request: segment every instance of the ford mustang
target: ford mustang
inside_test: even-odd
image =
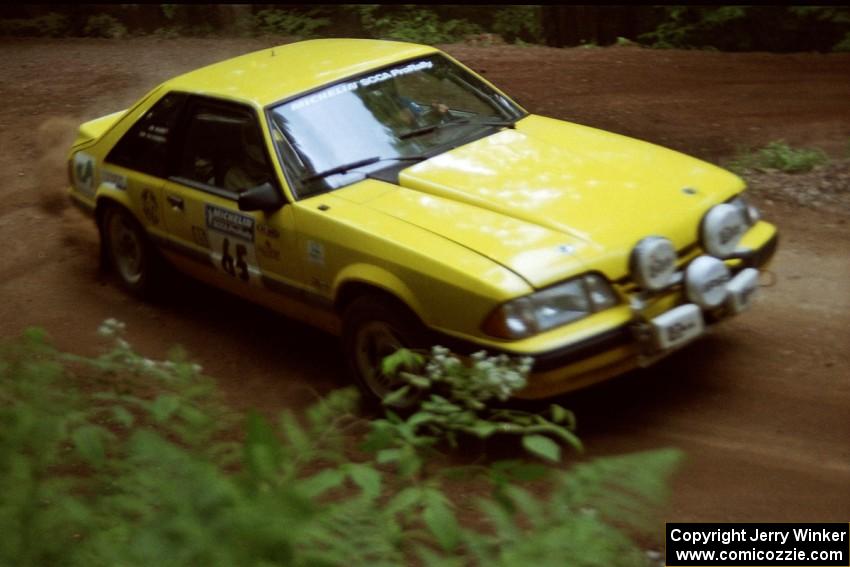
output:
[[[544,397],[581,387],[653,362],[704,334],[707,326],[746,310],[757,290],[759,273],[776,251],[777,232],[743,196],[744,181],[719,167],[644,141],[529,113],[495,86],[442,51],[429,46],[374,40],[324,39],[277,46],[224,61],[172,78],[148,92],[133,107],[83,123],[69,155],[70,198],[97,221],[103,255],[128,291],[145,297],[166,285],[170,267],[340,336],[354,379],[373,400],[382,398],[399,385],[381,372],[380,360],[398,348],[441,344],[463,354],[479,350],[534,358],[534,367],[522,397]]]

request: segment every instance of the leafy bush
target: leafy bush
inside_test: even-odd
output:
[[[177,15],[178,11],[178,5],[172,4],[160,4],[160,10],[163,16],[168,20],[174,20]]]
[[[177,38],[181,36],[180,30],[178,28],[171,26],[166,26],[157,28],[152,32],[152,35],[158,38],[163,39],[173,39]]]
[[[833,46],[832,51],[837,52],[850,52],[850,32],[847,32],[841,40]]]
[[[461,41],[467,36],[484,33],[482,27],[465,19],[457,18],[443,20],[431,9],[406,5],[391,9],[387,7],[375,5],[362,5],[351,7],[357,13],[362,27],[370,36],[381,39],[389,39],[431,44]]]
[[[411,474],[418,471],[424,461],[424,452],[442,441],[455,448],[461,435],[480,439],[519,436],[526,451],[535,456],[553,462],[561,461],[561,443],[581,449],[581,441],[571,432],[575,425],[573,414],[559,405],[551,404],[548,416],[516,409],[496,407],[495,402],[505,401],[524,386],[533,361],[529,358],[513,360],[504,355],[488,357],[484,352],[474,353],[467,365],[443,347],[434,346],[428,358],[403,348],[385,359],[383,372],[407,383],[385,399],[384,404],[390,408],[417,399],[419,403],[415,411],[404,419],[388,408],[386,418],[373,421],[368,446],[380,452],[379,457],[383,463],[406,459],[404,473]]]
[[[742,6],[697,7],[682,6],[665,7],[666,13],[666,18],[655,30],[641,35],[638,39],[650,43],[651,47],[662,48],[702,47],[707,40],[706,36],[716,33],[718,29],[729,23],[743,19],[746,15],[747,8]]]
[[[492,31],[498,34],[508,42],[520,42],[543,43],[543,30],[540,6],[516,5],[498,9],[493,16]]]
[[[573,565],[648,565],[648,560],[631,538],[654,523],[647,514],[665,493],[666,479],[680,457],[675,451],[658,451],[581,463],[569,472],[517,459],[458,469],[492,485],[492,495],[478,500],[481,517],[460,523],[446,467],[438,475],[398,476],[405,463],[354,449],[351,443],[374,426],[352,414],[358,399],[352,388],[335,392],[298,415],[284,410],[274,422],[256,413],[248,414],[243,442],[235,443],[234,414],[222,403],[211,381],[177,349],[165,362],[140,357],[122,337],[123,325],[108,320],[99,331],[114,343],[106,353],[92,359],[59,352],[47,342],[43,332],[29,329],[20,340],[0,346],[0,481],[6,489],[0,505],[0,564],[35,565],[211,566],[250,565],[264,566],[403,565],[417,559],[424,565],[550,566]],[[524,480],[546,474],[543,495],[521,486]]]
[[[843,48],[843,39],[850,31],[850,7],[844,6],[666,6],[657,8],[660,12],[660,21],[653,31],[640,35],[638,39],[658,48],[711,48],[736,51],[747,50],[794,51],[815,49],[820,51],[839,50]]]
[[[114,17],[107,14],[95,14],[88,18],[83,32],[87,36],[109,38],[119,38],[127,36],[127,28]]]
[[[315,10],[305,14],[279,9],[264,9],[254,15],[253,28],[260,33],[307,38],[315,36],[318,29],[330,25],[330,19],[317,16]]]
[[[729,168],[739,172],[754,169],[774,169],[789,173],[805,172],[828,162],[828,158],[825,153],[818,149],[812,148],[794,148],[781,141],[773,141],[760,150],[743,152],[728,164]]]
[[[0,20],[0,35],[9,36],[36,36],[59,37],[67,35],[70,31],[69,19],[64,15],[54,12],[49,13],[32,18],[23,19],[17,18]]]
[[[820,28],[826,27],[829,32],[828,27],[836,28],[842,30],[843,36],[839,36],[838,41],[832,46],[831,50],[835,52],[850,52],[850,7],[846,6],[793,6],[788,8],[789,12],[797,16],[802,20],[810,22],[814,21],[818,23]]]

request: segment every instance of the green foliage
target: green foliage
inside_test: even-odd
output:
[[[158,38],[165,39],[174,39],[182,36],[178,28],[170,26],[156,28],[152,33],[152,35]]]
[[[113,346],[98,357],[89,358],[59,352],[49,344],[43,332],[31,328],[19,340],[0,346],[0,480],[5,490],[0,505],[0,564],[26,567],[47,565],[208,566],[397,566],[418,559],[424,565],[492,566],[639,565],[649,564],[633,537],[653,524],[649,512],[665,494],[666,480],[680,457],[672,450],[584,462],[569,472],[520,459],[457,469],[462,473],[476,473],[494,489],[491,497],[480,498],[481,517],[471,522],[457,518],[458,492],[452,490],[446,468],[437,475],[402,476],[403,461],[388,459],[383,449],[365,454],[352,450],[352,439],[383,426],[352,415],[358,399],[354,389],[337,390],[299,415],[287,410],[273,420],[257,413],[248,414],[242,442],[236,443],[235,415],[221,402],[211,381],[176,348],[165,362],[138,355],[123,338],[124,325],[109,319],[98,330]],[[525,437],[537,454],[553,454],[550,437]],[[546,491],[533,491],[521,486],[528,480],[547,481]],[[407,369],[416,358],[400,356],[395,363]],[[566,419],[567,413],[559,408],[551,418]],[[500,364],[502,373],[510,372],[510,363]]]
[[[797,173],[809,171],[815,167],[829,162],[826,154],[817,148],[793,148],[781,140],[772,142],[759,150],[742,152],[733,160],[728,163],[728,167],[734,171],[741,172],[752,170],[774,169],[789,173]]]
[[[168,20],[173,20],[177,14],[178,6],[174,4],[163,4],[159,7],[164,17]]]
[[[850,24],[850,10],[845,6],[790,6],[788,9],[790,13],[800,17],[809,18],[820,21],[824,21],[843,24]]]
[[[201,455],[224,466],[234,461],[234,443],[214,442],[215,435],[234,421],[216,401],[212,384],[198,376],[199,367],[188,362],[177,349],[167,361],[157,362],[136,354],[121,337],[122,324],[109,319],[99,331],[114,340],[114,348],[92,359],[61,353],[49,345],[43,332],[29,329],[21,340],[1,346],[0,355],[0,481],[7,489],[0,510],[0,565],[52,565],[101,564],[109,549],[126,544],[110,537],[129,537],[131,525],[123,522],[123,513],[131,509],[134,518],[158,504],[139,491],[140,486],[126,480],[138,474],[155,479],[160,464],[137,468],[139,451],[146,447],[144,440],[168,438],[171,447],[192,446]],[[127,564],[116,559],[107,563]],[[100,558],[89,562],[88,556]]]
[[[23,19],[19,18],[5,19],[0,19],[0,35],[7,36],[20,36],[61,37],[67,35],[70,31],[70,24],[67,16],[54,12],[50,12],[36,17]]]
[[[441,19],[432,9],[409,5],[393,7],[374,5],[361,5],[349,7],[357,14],[361,26],[367,34],[375,38],[433,44],[462,41],[468,35],[480,34],[484,31],[479,25],[462,18]]]
[[[314,9],[307,14],[274,8],[259,11],[254,15],[253,28],[260,33],[307,38],[314,37],[319,29],[326,27],[331,23],[331,19],[324,17],[319,17]]]
[[[87,36],[109,38],[119,38],[127,36],[127,28],[114,17],[110,15],[101,13],[90,16],[87,20],[83,33]]]
[[[716,33],[729,23],[741,20],[746,16],[748,7],[744,6],[725,6],[705,7],[683,6],[671,6],[664,8],[666,12],[666,18],[655,30],[641,35],[638,39],[650,43],[651,47],[662,48],[675,48],[702,47],[703,37]]]
[[[492,31],[500,35],[506,42],[520,42],[543,43],[543,30],[540,7],[531,5],[513,5],[498,9],[493,17]]]
[[[661,14],[661,21],[654,30],[639,36],[639,40],[658,48],[711,48],[736,51],[745,50],[791,51],[816,49],[823,51],[844,49],[844,39],[850,31],[850,6],[728,6],[666,6],[657,8]]]
[[[850,52],[850,31],[848,31],[840,41],[833,46],[832,51],[837,52]]]
[[[90,521],[90,513],[67,489],[63,478],[48,476],[48,470],[64,460],[68,451],[64,444],[81,423],[81,407],[79,396],[64,390],[63,370],[52,349],[46,346],[43,332],[30,328],[17,343],[5,345],[0,350],[0,482],[4,488],[3,497],[0,501],[0,565],[28,565],[45,564],[61,558],[71,535]],[[41,535],[53,531],[54,537],[44,539]]]
[[[372,431],[367,443],[368,449],[377,451],[382,462],[398,462],[403,475],[412,475],[420,472],[429,450],[442,442],[456,448],[461,435],[481,439],[496,437],[520,436],[523,447],[529,454],[551,462],[561,461],[561,442],[581,450],[581,443],[572,431],[575,425],[572,413],[553,403],[547,415],[515,409],[497,407],[494,402],[507,400],[512,394],[525,386],[532,362],[530,358],[511,359],[505,355],[489,357],[483,352],[472,354],[467,365],[443,347],[435,346],[427,358],[403,348],[384,360],[382,372],[406,383],[383,401],[386,406],[408,405],[411,398],[421,400],[415,412],[404,418],[388,410],[387,417],[373,422]]]
[[[677,451],[665,450],[599,460],[576,466],[571,474],[559,476],[550,489],[548,498],[542,499],[516,485],[507,486],[501,499],[479,501],[480,506],[493,530],[492,534],[470,533],[466,535],[468,546],[475,551],[476,565],[518,566],[523,565],[636,566],[649,564],[645,554],[632,543],[627,532],[648,534],[654,521],[645,512],[666,496],[666,480],[682,457]],[[526,521],[520,524],[517,517],[524,517]]]

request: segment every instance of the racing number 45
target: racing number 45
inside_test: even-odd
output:
[[[235,249],[236,258],[234,262],[234,257],[230,255],[230,239],[224,238],[222,246],[222,251],[221,266],[224,271],[233,277],[237,277],[237,269],[238,271],[238,277],[244,281],[248,281],[250,277],[247,264],[244,257],[247,253],[247,248],[241,243],[236,244]]]

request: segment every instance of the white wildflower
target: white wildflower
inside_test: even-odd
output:
[[[114,336],[125,329],[125,325],[121,322],[113,318],[108,318],[102,322],[97,331],[98,334],[105,337],[110,337]]]

